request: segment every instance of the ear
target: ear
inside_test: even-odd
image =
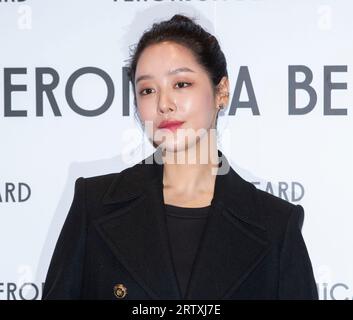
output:
[[[228,77],[224,76],[221,80],[217,86],[216,104],[216,108],[219,109],[221,108],[218,106],[223,106],[223,109],[226,108],[229,102],[229,81]]]

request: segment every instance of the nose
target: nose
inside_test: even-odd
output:
[[[176,104],[171,97],[167,92],[162,92],[160,95],[158,103],[158,112],[162,114],[163,114],[176,111]]]

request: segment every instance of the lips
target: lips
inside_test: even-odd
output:
[[[158,128],[163,129],[175,130],[179,127],[185,122],[183,121],[170,120],[168,121],[162,121],[158,127]]]

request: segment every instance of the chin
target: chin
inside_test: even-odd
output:
[[[166,133],[158,130],[154,137],[153,145],[162,149],[170,153],[183,152],[187,151],[189,149],[193,149],[196,145],[201,140],[206,136],[207,131],[204,128],[204,131],[201,130],[201,135],[193,134],[188,135],[186,131],[185,133],[179,135],[171,132],[166,134]]]
[[[160,143],[159,146],[164,150],[171,153],[182,152],[184,152],[192,148],[196,145],[197,141],[197,139],[190,139],[190,138],[186,140],[185,139],[181,139],[177,140],[174,136],[174,140],[173,138],[167,139],[164,143]]]
[[[164,150],[168,152],[176,152],[185,151],[187,150],[189,146],[187,142],[183,141],[167,141],[164,143],[160,143],[159,146]]]

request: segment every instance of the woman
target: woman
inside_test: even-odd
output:
[[[137,114],[149,138],[156,148],[156,152],[138,164],[117,173],[87,178],[80,178],[76,181],[74,199],[56,246],[44,286],[42,299],[317,299],[317,290],[310,260],[301,232],[304,212],[300,205],[295,205],[258,189],[235,172],[222,152],[217,148],[216,131],[218,112],[229,103],[229,85],[226,60],[215,37],[208,33],[191,19],[182,15],[175,15],[172,19],[153,25],[151,29],[144,33],[133,53],[129,68]]]

